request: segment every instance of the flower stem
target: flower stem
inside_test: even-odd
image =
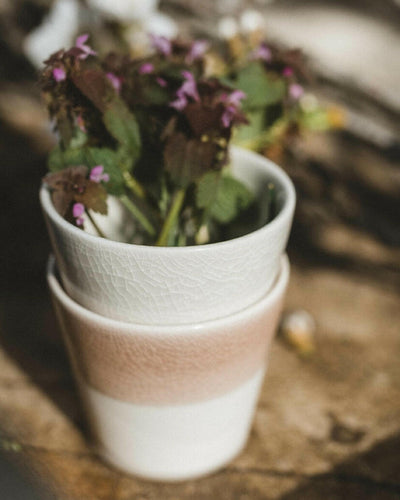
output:
[[[88,218],[95,229],[99,236],[106,239],[106,236],[95,221],[91,214],[90,214],[89,210],[85,209],[85,212],[88,217]]]
[[[119,198],[124,205],[134,217],[147,232],[151,236],[155,236],[156,232],[154,227],[148,219],[127,195],[123,195]]]
[[[131,190],[133,194],[134,194],[140,198],[145,198],[146,194],[145,190],[143,187],[129,172],[125,171],[123,174],[126,186]]]
[[[183,188],[178,190],[174,196],[172,203],[166,218],[163,225],[161,232],[155,246],[167,246],[168,238],[170,232],[173,227],[176,220],[182,207],[185,196],[185,189]]]

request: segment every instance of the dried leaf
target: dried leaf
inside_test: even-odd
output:
[[[84,204],[86,208],[102,214],[107,214],[107,192],[101,184],[88,180],[83,193],[81,194],[76,194],[75,199],[76,202],[79,202]]]
[[[169,173],[173,182],[182,187],[186,187],[191,183],[195,181],[206,172],[216,168],[215,158],[218,151],[217,145],[210,142],[203,142],[197,139],[189,139],[182,133],[179,132],[172,135],[167,141],[164,151],[164,160],[165,168]]]

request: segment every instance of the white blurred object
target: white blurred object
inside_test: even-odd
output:
[[[178,33],[178,27],[174,20],[168,16],[158,12],[154,12],[149,18],[144,21],[144,28],[147,32],[155,35],[162,36],[168,38],[173,38],[177,37]]]
[[[218,23],[217,30],[220,37],[228,40],[235,37],[239,31],[239,27],[237,22],[235,18],[231,17],[223,17]]]
[[[314,95],[310,93],[306,93],[301,97],[300,101],[300,105],[302,109],[306,112],[311,112],[317,109],[318,105],[318,100],[315,95]]]
[[[137,21],[144,21],[156,11],[158,7],[159,0],[88,0],[87,3],[89,7],[96,9],[102,14],[107,17],[124,22]]]
[[[240,18],[240,28],[243,33],[249,33],[253,32],[257,30],[261,30],[265,28],[265,24],[264,15],[260,12],[256,10],[250,9],[246,9],[242,14]]]
[[[141,53],[147,53],[151,48],[151,42],[149,34],[152,34],[164,37],[170,39],[177,37],[178,33],[178,26],[171,18],[158,12],[156,12],[143,22],[134,22],[125,26],[124,37],[129,46]]]
[[[29,34],[24,41],[24,53],[36,67],[40,67],[44,61],[53,53],[60,49],[71,45],[78,30],[79,22],[79,12],[80,8],[78,0],[57,0],[52,9],[41,25]]]
[[[312,354],[315,350],[315,338],[316,324],[314,318],[306,311],[301,309],[287,313],[284,316],[281,325],[281,331],[287,343],[296,350],[299,354],[304,355]]]

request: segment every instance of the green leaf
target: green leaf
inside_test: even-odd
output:
[[[242,125],[235,130],[233,138],[233,142],[240,145],[242,142],[246,142],[252,140],[256,138],[262,134],[265,129],[265,114],[264,109],[258,109],[245,114],[249,121],[249,125]]]
[[[316,109],[308,112],[304,112],[300,115],[298,120],[300,125],[313,131],[327,131],[330,127],[328,115],[325,109],[321,108]]]
[[[141,143],[139,127],[135,117],[124,103],[119,99],[113,101],[108,107],[103,116],[103,121],[110,134],[117,140],[120,145],[118,149],[119,161],[120,168],[124,170],[130,170],[140,155]]]
[[[266,72],[263,66],[260,62],[253,62],[240,70],[235,85],[246,93],[246,98],[243,102],[243,108],[246,110],[268,106],[276,103],[282,100],[286,91],[286,84],[284,80]]]
[[[196,203],[199,208],[207,210],[210,215],[220,223],[227,223],[234,219],[243,209],[247,208],[254,199],[253,195],[246,186],[232,176],[225,173],[221,175],[217,172],[209,172],[202,177],[198,185],[196,195]]]
[[[105,172],[109,175],[110,179],[105,185],[107,192],[114,195],[121,195],[124,191],[124,183],[123,174],[119,164],[119,157],[117,152],[107,148],[86,148],[87,167],[92,168],[98,165],[103,165]]]
[[[69,148],[64,151],[60,146],[56,146],[48,155],[48,167],[51,172],[56,172],[68,167],[68,166],[81,165],[86,165],[86,156],[83,149],[73,149]]]
[[[48,161],[49,169],[53,172],[59,171],[71,166],[83,165],[89,168],[99,165],[103,165],[105,172],[110,176],[110,180],[105,186],[108,193],[118,195],[124,193],[124,181],[122,172],[119,166],[119,157],[117,152],[107,148],[78,148],[80,149],[71,148],[63,150],[58,146],[49,154]]]

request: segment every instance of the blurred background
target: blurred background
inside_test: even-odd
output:
[[[400,0],[274,0],[112,0],[0,0],[0,497],[6,500],[44,498],[80,500],[115,499],[345,499],[400,499],[400,194]],[[145,47],[148,31],[169,37],[230,38],[259,28],[271,42],[303,49],[313,74],[306,105],[312,106],[315,99],[329,111],[329,130],[309,131],[264,153],[283,166],[296,184],[298,203],[289,249],[293,269],[281,333],[275,346],[249,445],[233,464],[209,478],[178,485],[151,484],[128,477],[101,464],[90,447],[84,421],[43,278],[50,247],[36,195],[46,171],[46,156],[54,141],[37,82],[41,62],[54,51],[72,44],[79,33],[88,32],[97,51],[121,48],[135,52]]]

